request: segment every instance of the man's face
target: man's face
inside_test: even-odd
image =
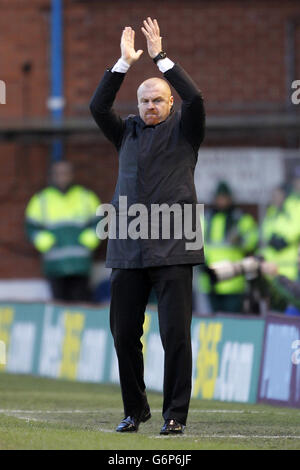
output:
[[[169,116],[173,103],[173,98],[171,95],[171,91],[168,85],[164,80],[158,78],[154,78],[146,81],[141,84],[137,92],[139,115],[146,125],[155,125],[165,120]]]
[[[293,189],[295,192],[300,194],[300,177],[295,177],[293,181]]]
[[[218,209],[222,210],[226,210],[228,208],[232,205],[232,200],[230,196],[226,194],[220,194],[216,196],[215,201],[215,205]]]
[[[67,162],[58,162],[53,165],[51,173],[52,175],[52,180],[53,184],[57,186],[59,189],[64,190],[72,183],[73,179],[73,172],[72,165]]]
[[[280,188],[277,188],[273,191],[272,196],[272,202],[275,206],[280,207],[282,206],[286,197],[286,195],[285,191]]]

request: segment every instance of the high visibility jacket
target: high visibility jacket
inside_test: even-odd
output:
[[[282,208],[280,209],[272,205],[268,208],[262,224],[262,229],[261,233],[262,241],[262,245],[260,252],[264,257],[268,261],[276,263],[278,267],[279,274],[283,275],[292,280],[296,280],[298,275],[298,255],[300,235],[299,219],[300,211],[300,201],[291,196],[286,199]],[[281,240],[285,241],[285,246],[277,247],[272,246],[272,237],[279,236]]]
[[[100,244],[96,232],[96,224],[98,220],[96,216],[96,209],[100,205],[100,201],[96,194],[80,185],[72,185],[65,193],[53,186],[48,187],[33,196],[28,203],[26,210],[26,231],[29,238],[37,250],[42,254],[44,275],[51,277],[58,277],[70,275],[87,275],[90,271],[92,259],[92,251]]]
[[[245,255],[254,251],[256,248],[258,240],[258,229],[254,218],[250,215],[237,208],[232,208],[226,211],[222,211],[212,210],[205,215],[204,234],[204,244],[205,260],[207,265],[211,265],[212,263],[226,260],[234,262],[243,259]],[[200,278],[200,288],[204,293],[231,294],[240,294],[245,291],[246,283],[244,276],[238,276],[229,280],[218,282],[213,286],[210,281],[208,275],[201,273]]]

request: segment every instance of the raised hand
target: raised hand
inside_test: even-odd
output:
[[[121,45],[121,55],[123,60],[124,60],[130,65],[137,61],[139,59],[143,52],[143,50],[141,50],[135,51],[134,42],[135,35],[135,31],[130,27],[125,27],[122,33],[120,47]]]
[[[147,19],[143,21],[144,27],[141,28],[142,31],[146,38],[147,42],[147,46],[149,55],[152,59],[158,55],[162,50],[162,38],[160,35],[160,31],[158,23],[156,19],[152,20],[149,16]]]

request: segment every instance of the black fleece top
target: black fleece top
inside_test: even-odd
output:
[[[106,71],[91,101],[90,110],[96,122],[104,134],[116,147],[119,157],[119,171],[117,184],[112,202],[119,217],[119,196],[127,196],[127,205],[139,203],[144,204],[150,211],[153,204],[180,204],[183,212],[184,204],[189,204],[192,209],[192,232],[176,240],[171,226],[171,239],[162,239],[161,228],[158,239],[150,239],[151,222],[149,218],[149,239],[122,239],[118,237],[119,221],[117,216],[117,239],[109,239],[107,253],[106,266],[113,268],[136,268],[180,264],[202,264],[204,259],[202,246],[197,249],[186,249],[186,242],[192,243],[194,239],[189,238],[196,229],[196,207],[197,201],[194,180],[194,172],[200,145],[203,141],[205,128],[205,114],[202,95],[193,81],[179,65],[175,64],[171,69],[164,73],[165,78],[175,89],[183,101],[180,111],[171,111],[166,120],[154,126],[147,126],[138,115],[130,115],[123,120],[114,110],[112,105],[125,77],[124,73]],[[128,224],[135,218],[126,214]]]

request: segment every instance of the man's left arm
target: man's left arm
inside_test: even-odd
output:
[[[167,57],[157,60],[162,50],[162,38],[160,35],[160,29],[157,20],[149,17],[143,23],[142,31],[147,41],[147,45],[149,56],[156,61],[158,67],[168,81],[175,89],[182,99],[181,124],[182,130],[186,138],[191,144],[196,152],[204,139],[205,127],[205,113],[203,100],[201,92],[193,81],[185,71],[177,64],[175,64]]]
[[[177,92],[182,99],[181,114],[181,124],[182,130],[187,140],[191,143],[195,150],[198,150],[204,138],[205,132],[205,112],[203,98],[201,92],[191,78],[179,64],[174,64],[174,66],[165,72],[164,76]]]

